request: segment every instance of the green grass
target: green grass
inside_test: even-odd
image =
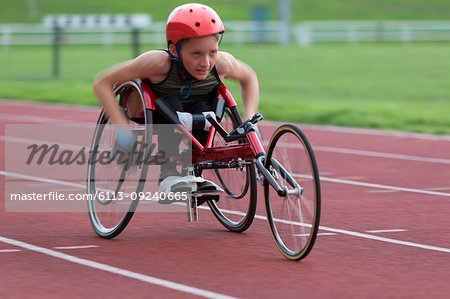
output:
[[[450,64],[450,44],[415,44],[411,45],[393,44],[341,44],[335,45],[323,44],[304,49],[295,47],[282,49],[278,47],[242,50],[238,51],[259,73],[261,89],[261,110],[267,118],[310,123],[337,125],[438,133],[450,133],[450,91],[447,87],[448,83],[448,68]]]
[[[448,86],[450,63],[450,43],[417,43],[411,44],[389,43],[362,43],[358,44],[317,44],[309,48],[250,45],[223,45],[222,49],[230,52],[253,67],[259,76],[261,92],[260,110],[267,119],[318,124],[386,129],[443,134],[450,134],[450,90]],[[57,79],[51,78],[51,48],[42,46],[30,47],[14,47],[0,50],[0,98],[21,99],[79,104],[96,105],[91,88],[92,78],[101,70],[132,57],[130,47],[120,46],[105,48],[98,46],[64,46],[61,53],[61,76]],[[235,82],[226,82],[239,103],[239,87]]]
[[[296,22],[305,20],[366,19],[450,19],[450,2],[446,0],[347,0],[343,1],[331,0],[291,0],[292,21]],[[142,12],[151,14],[156,21],[162,21],[166,19],[172,8],[190,1],[180,0],[153,1],[145,0],[136,0],[132,2],[121,0],[98,0],[94,1],[88,0],[67,1],[55,0],[1,0],[0,5],[0,23],[15,22],[40,22],[45,14],[53,13],[58,14],[64,13],[69,14],[79,13],[83,14],[90,13],[133,13]],[[209,1],[198,1],[209,5],[216,9],[224,20],[241,20],[250,18],[250,9],[256,5],[267,6],[269,19],[277,19],[277,0],[211,0]]]

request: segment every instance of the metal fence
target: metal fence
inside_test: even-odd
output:
[[[287,29],[290,38],[290,42],[298,45],[305,46],[321,42],[381,42],[385,41],[400,42],[429,41],[450,41],[450,21],[308,21],[295,24],[289,28],[277,21],[237,21],[225,23],[226,35],[224,39],[224,43],[283,43],[283,34]],[[94,44],[108,46],[116,44],[131,44],[132,32],[130,27],[100,26],[93,27],[63,28],[61,40],[62,44]],[[0,46],[6,48],[12,45],[51,45],[54,41],[55,30],[49,26],[42,24],[0,24]],[[165,44],[165,22],[152,22],[147,26],[139,29],[139,42],[147,44]]]

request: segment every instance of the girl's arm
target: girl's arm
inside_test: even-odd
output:
[[[234,79],[240,83],[242,100],[243,100],[244,110],[244,120],[247,120],[257,112],[259,100],[259,87],[257,75],[251,67],[235,58],[230,54],[226,52],[219,52],[219,56],[216,63],[216,67],[219,75],[222,78]]]
[[[116,66],[102,73],[94,79],[93,90],[99,102],[104,109],[106,113],[110,118],[112,123],[117,124],[126,125],[127,121],[118,106],[113,92],[114,86],[117,86],[124,82],[140,78],[148,78],[151,80],[158,79],[167,67],[167,53],[160,51],[151,51],[146,53],[145,53],[135,59]]]

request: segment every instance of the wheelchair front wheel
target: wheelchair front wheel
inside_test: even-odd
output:
[[[281,187],[290,191],[286,196],[280,196],[265,179],[264,186],[264,193],[267,216],[271,233],[278,248],[283,255],[290,260],[300,260],[307,256],[314,244],[319,227],[321,200],[319,174],[312,148],[302,131],[293,125],[283,125],[275,131],[269,143],[267,154],[264,164],[265,168],[271,173]]]

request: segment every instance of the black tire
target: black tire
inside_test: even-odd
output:
[[[208,205],[214,215],[224,227],[233,232],[243,232],[249,228],[254,218],[256,209],[257,199],[257,189],[255,165],[253,160],[242,161],[241,165],[234,168],[218,169],[204,171],[204,177],[215,182],[224,189],[225,193],[221,195],[219,201],[208,201]],[[234,107],[230,109],[226,108],[224,116],[221,123],[228,133],[243,122],[236,108]],[[217,132],[214,141],[214,146],[227,144]],[[241,143],[247,141],[244,139],[233,143]]]
[[[270,230],[276,245],[282,254],[290,260],[298,261],[306,257],[313,247],[319,227],[321,205],[320,182],[319,174],[316,162],[311,146],[302,131],[293,125],[281,125],[274,133],[270,141],[264,165],[272,174],[282,188],[286,187],[290,190],[297,190],[296,194],[289,194],[284,197],[278,195],[265,179],[264,186],[265,204]]]
[[[145,183],[148,167],[144,159],[148,154],[151,146],[152,128],[152,110],[146,110],[141,90],[137,83],[130,81],[124,83],[115,89],[115,94],[119,99],[119,104],[129,121],[130,128],[138,137],[137,149],[140,159],[131,166],[114,159],[105,162],[105,158],[114,157],[114,144],[115,128],[103,110],[100,115],[95,130],[91,147],[91,156],[88,164],[87,185],[87,193],[92,195],[92,199],[88,201],[89,216],[93,228],[99,237],[110,239],[115,237],[121,233],[130,221],[137,207],[139,200],[133,196],[142,191]],[[122,107],[125,100],[131,93],[137,96],[137,107],[141,111],[139,115],[132,115],[126,107]],[[103,153],[104,158],[100,157]]]

